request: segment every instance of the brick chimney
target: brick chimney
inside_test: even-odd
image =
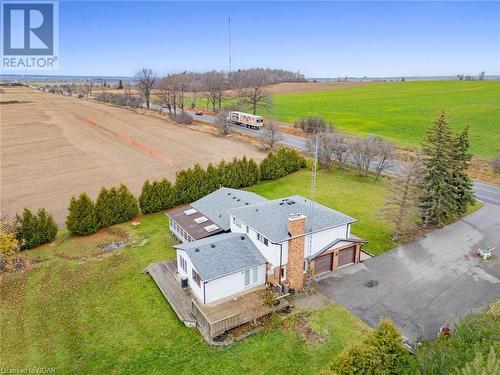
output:
[[[304,258],[305,236],[304,236],[306,228],[306,217],[300,214],[296,214],[288,218],[288,232],[292,238],[288,242],[288,253],[287,276],[287,280],[289,281],[290,287],[298,290],[303,288],[304,283]]]

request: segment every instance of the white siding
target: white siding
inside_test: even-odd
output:
[[[348,231],[347,225],[343,225],[336,227],[332,228],[320,232],[314,233],[306,238],[305,245],[304,253],[305,257],[312,255],[336,239],[341,238],[346,238],[346,234]],[[308,254],[309,250],[309,242],[312,238],[312,246],[311,250],[312,254]]]
[[[188,276],[188,282],[189,286],[203,304],[204,299],[203,286],[203,281],[200,282],[200,286],[199,287],[192,278],[192,269],[194,268],[189,258],[186,253],[182,250],[177,250],[177,266],[178,272],[180,276]],[[180,255],[186,260],[187,266],[187,272],[183,272],[180,262]]]
[[[246,233],[259,250],[269,263],[271,263],[273,267],[279,266],[280,262],[280,253],[281,249],[280,245],[272,244],[270,240],[268,242],[268,247],[263,243],[257,239],[257,232],[250,227],[247,234],[247,227],[245,223],[241,223],[241,228],[236,225],[233,220],[233,216],[230,217],[231,232],[238,233]],[[283,248],[283,255],[282,264],[285,264],[287,261],[287,244],[286,242],[282,244]]]
[[[245,275],[244,271],[241,271],[207,282],[205,286],[206,299],[206,303],[210,303],[235,294],[243,292],[247,289],[253,288],[257,286],[265,284],[265,264],[258,266],[258,281],[255,283],[245,287]]]

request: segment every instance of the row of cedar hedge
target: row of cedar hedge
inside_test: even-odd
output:
[[[194,201],[216,190],[221,186],[233,188],[241,188],[253,185],[262,180],[273,180],[294,172],[306,166],[306,161],[297,151],[287,148],[283,148],[274,153],[270,153],[259,165],[253,160],[245,157],[227,162],[222,160],[216,167],[210,163],[206,169],[197,164],[192,168],[180,171],[177,175],[175,184],[170,183],[167,179],[152,181],[147,180],[144,184],[139,199],[135,198],[125,185],[109,188],[102,188],[95,202],[85,193],[71,199],[66,220],[66,226],[71,233],[84,236],[94,233],[100,228],[106,227],[131,220],[139,214],[139,209],[144,214],[156,212]],[[22,245],[22,249],[28,249],[53,240],[57,232],[57,226],[52,216],[43,209],[34,215],[26,208],[22,216],[17,216],[18,229],[17,236]]]

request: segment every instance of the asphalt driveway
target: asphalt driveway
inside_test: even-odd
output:
[[[343,305],[371,326],[377,326],[379,319],[385,316],[390,317],[398,326],[404,335],[414,338],[418,337],[435,338],[439,327],[446,321],[452,322],[471,311],[481,311],[495,298],[500,297],[500,206],[485,203],[484,207],[466,218],[444,228],[435,231],[416,241],[355,265],[341,269],[318,282],[318,290],[320,294]],[[492,259],[484,261],[475,256],[475,252],[480,245],[489,247],[498,246]],[[368,287],[364,284],[370,280],[378,280],[378,286]]]

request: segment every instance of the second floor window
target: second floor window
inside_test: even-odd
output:
[[[268,246],[268,239],[259,233],[257,233],[257,237],[258,241],[262,243],[266,246]]]
[[[233,220],[234,226],[235,224],[238,228],[242,228],[242,225],[240,221],[234,217],[233,216]]]

